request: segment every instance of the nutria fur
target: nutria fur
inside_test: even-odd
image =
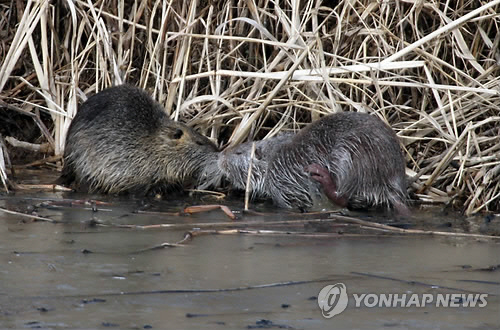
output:
[[[233,147],[227,148],[221,152],[218,161],[218,166],[224,177],[237,189],[245,189],[247,181],[252,146],[255,142],[255,154],[252,160],[252,172],[250,184],[251,189],[254,196],[265,195],[268,190],[264,184],[265,177],[271,158],[282,145],[290,141],[294,135],[293,133],[282,133],[280,135],[264,140],[246,142]]]
[[[327,116],[307,126],[289,139],[266,140],[256,143],[257,154],[266,156],[260,159],[254,160],[252,184],[253,195],[270,196],[279,207],[306,209],[313,205],[311,185],[317,182],[321,183],[325,194],[335,203],[356,208],[382,207],[395,209],[402,214],[406,212],[406,195],[405,162],[398,139],[393,130],[376,117],[363,113],[343,112]],[[251,143],[247,143],[238,147],[221,152],[218,162],[221,171],[236,188],[245,187]]]
[[[210,140],[183,124],[171,120],[160,105],[151,98],[144,90],[127,85],[122,85],[106,89],[96,94],[83,103],[70,125],[66,140],[63,171],[59,182],[72,186],[78,190],[107,193],[138,192],[146,193],[152,189],[163,188],[176,184],[185,185],[195,180],[206,164],[216,162],[217,148]]]

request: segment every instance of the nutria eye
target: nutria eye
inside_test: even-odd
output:
[[[183,131],[180,129],[176,129],[176,130],[173,136],[173,139],[180,139],[183,135]]]

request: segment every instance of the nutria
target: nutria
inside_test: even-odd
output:
[[[198,175],[206,164],[216,162],[217,156],[217,148],[210,140],[183,124],[170,119],[159,104],[152,99],[144,90],[128,85],[121,85],[106,89],[96,94],[83,103],[70,125],[66,140],[64,156],[64,166],[59,183],[71,185],[78,190],[108,193],[135,192],[139,193],[175,185],[184,185],[196,180]]]
[[[363,113],[343,112],[326,116],[312,123],[301,130],[295,135],[282,139],[277,138],[256,142],[256,156],[261,155],[260,159],[254,159],[252,183],[251,189],[254,195],[268,195],[279,207],[306,209],[312,207],[314,198],[312,188],[315,182],[319,182],[325,195],[336,204],[353,208],[385,207],[394,209],[399,213],[407,213],[406,202],[405,162],[398,139],[393,130],[376,117]],[[218,164],[224,176],[237,188],[243,188],[246,183],[251,143],[247,142],[235,148],[229,148],[220,153]]]

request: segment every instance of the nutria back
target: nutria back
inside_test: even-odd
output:
[[[406,203],[405,163],[398,139],[392,129],[376,117],[364,113],[342,112],[323,117],[307,126],[289,139],[272,141],[257,144],[259,154],[268,155],[253,170],[258,179],[251,181],[260,183],[252,187],[257,194],[270,196],[279,207],[307,209],[313,205],[312,187],[318,183],[312,180],[307,168],[313,164],[326,169],[335,183],[338,195],[346,197],[350,206],[355,208],[380,207],[396,208]],[[242,182],[246,182],[247,165],[240,165],[248,162],[249,154],[239,150],[240,157],[228,156],[233,151],[229,150],[221,153],[218,164],[225,176],[237,187],[241,187]],[[240,147],[248,149],[249,143]],[[265,150],[270,144],[272,151]],[[234,166],[228,166],[227,162],[232,162]],[[238,176],[242,176],[246,179],[242,180]],[[240,169],[240,175],[235,173]],[[233,161],[236,157],[238,162]]]
[[[118,193],[127,191],[144,192],[157,187],[165,187],[176,184],[186,185],[194,181],[207,163],[216,161],[217,148],[210,140],[183,124],[169,119],[162,107],[143,90],[129,85],[122,85],[106,89],[96,94],[83,103],[71,124],[66,139],[63,170],[60,181],[73,186],[78,190],[111,193]]]

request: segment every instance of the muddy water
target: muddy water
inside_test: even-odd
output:
[[[321,329],[340,328],[375,329],[440,328],[495,329],[500,327],[500,271],[494,267],[500,265],[500,241],[468,238],[384,235],[379,232],[338,235],[339,227],[322,237],[318,229],[298,224],[286,227],[275,225],[250,226],[252,222],[270,222],[297,217],[272,209],[265,215],[240,215],[236,223],[250,223],[247,227],[275,230],[281,233],[199,235],[179,246],[160,249],[149,249],[164,243],[176,243],[184,238],[186,231],[216,229],[222,230],[224,226],[204,227],[203,224],[231,222],[220,210],[194,215],[173,215],[185,205],[203,203],[193,199],[174,201],[141,200],[132,198],[54,193],[31,193],[0,197],[0,208],[34,213],[61,223],[36,222],[0,211],[0,328],[207,329]],[[487,306],[480,308],[426,306],[402,308],[357,306],[352,294],[380,294],[411,294],[466,293],[487,294]],[[414,219],[397,225],[413,228],[423,227],[451,231],[464,227],[488,234],[498,231],[499,217],[464,219],[458,215],[416,211]],[[345,283],[349,300],[346,311],[329,319],[323,317],[316,298],[324,285]],[[119,228],[124,224],[149,225],[166,223],[177,225],[169,228]],[[110,203],[91,207],[74,201],[92,198]],[[234,210],[241,209],[241,203],[224,203]],[[374,219],[365,215],[364,219],[391,222],[382,216]]]

